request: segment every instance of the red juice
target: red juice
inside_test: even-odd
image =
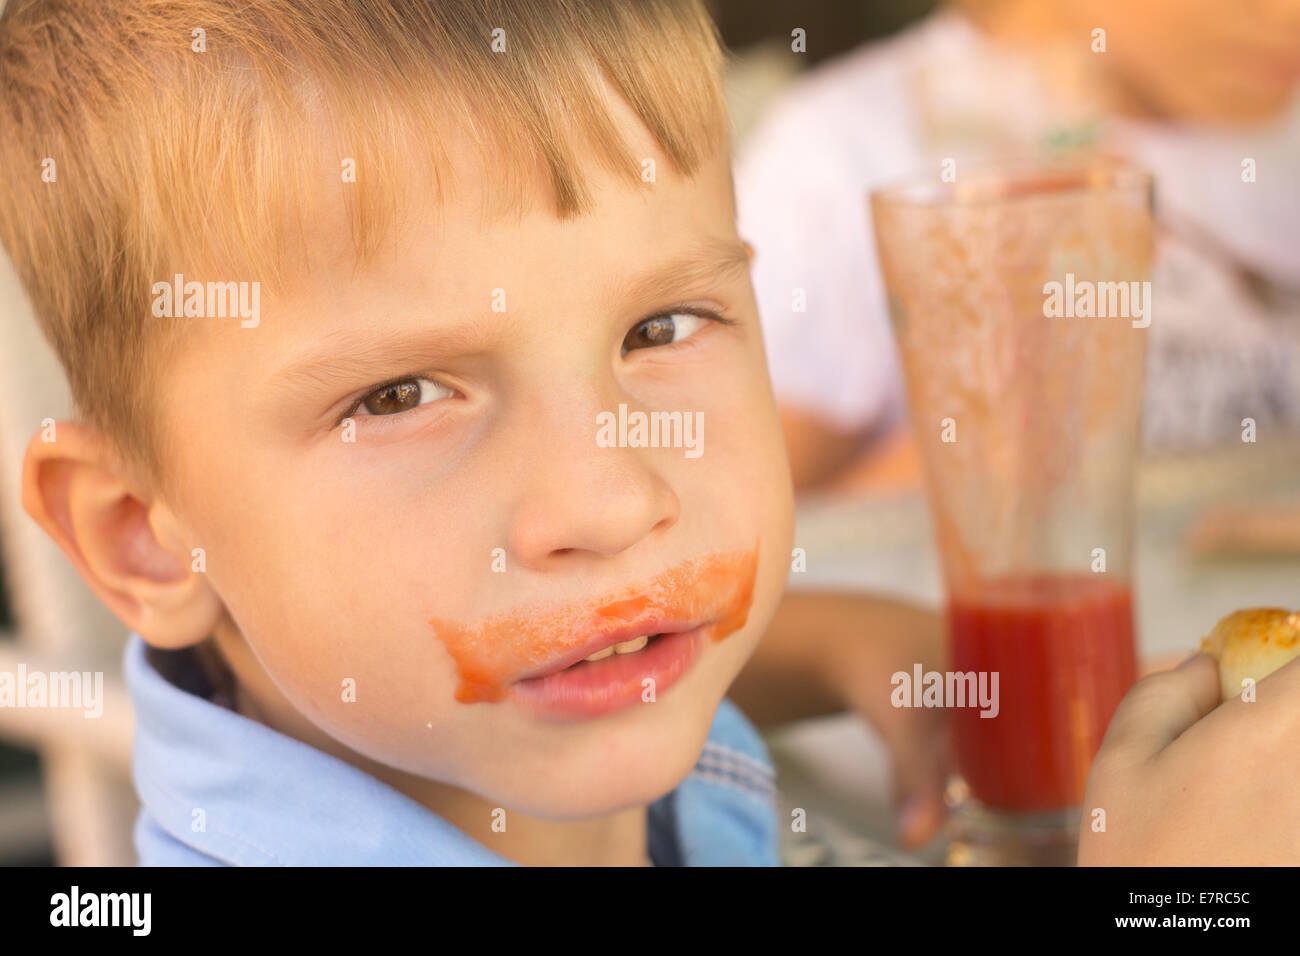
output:
[[[1019,812],[1065,808],[1081,803],[1087,771],[1117,705],[1137,678],[1131,588],[1100,575],[1080,574],[1008,578],[985,583],[979,595],[954,597],[947,607],[954,672],[998,672],[999,713],[994,718],[982,718],[978,707],[956,708],[952,714],[958,766],[974,797],[990,808]]]

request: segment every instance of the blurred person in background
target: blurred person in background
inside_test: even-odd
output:
[[[866,203],[869,190],[949,168],[958,179],[972,165],[1013,156],[1063,160],[1095,150],[1123,156],[1155,173],[1159,227],[1144,423],[1147,448],[1206,446],[1240,440],[1243,417],[1254,418],[1259,431],[1300,429],[1300,101],[1300,0],[1053,0],[960,0],[894,37],[836,57],[800,78],[783,94],[737,157],[740,233],[756,247],[753,275],[797,488],[868,475],[886,481],[915,481],[917,467],[904,427],[904,398]]]

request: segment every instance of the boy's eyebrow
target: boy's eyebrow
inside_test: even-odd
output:
[[[483,349],[486,343],[485,329],[482,323],[468,323],[462,326],[445,329],[419,328],[380,336],[360,325],[354,329],[343,329],[327,334],[322,342],[309,353],[289,362],[268,378],[274,393],[293,392],[303,388],[340,386],[356,388],[358,376],[364,378],[370,369],[380,378],[394,373],[393,359],[400,356],[408,367],[396,373],[403,374],[449,354],[464,354]]]
[[[711,239],[692,253],[670,262],[651,273],[623,284],[620,291],[632,301],[653,301],[681,295],[683,291],[700,290],[717,283],[733,279],[748,273],[750,262],[747,249],[739,239]]]

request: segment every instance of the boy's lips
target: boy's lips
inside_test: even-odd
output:
[[[667,691],[695,662],[703,645],[704,627],[658,635],[642,644],[641,648],[625,654],[616,653],[592,662],[579,664],[538,677],[518,681],[510,686],[509,693],[514,700],[543,716],[567,719],[589,719],[641,702],[654,702],[659,694]]]
[[[583,643],[550,662],[535,667],[513,679],[510,683],[541,678],[568,668],[605,649],[641,636],[660,636],[694,630],[712,622],[699,621],[686,623],[664,620],[626,623],[610,622],[611,630],[604,630],[594,633]]]
[[[699,557],[657,575],[645,583],[573,605],[523,607],[467,626],[441,619],[430,620],[436,636],[449,651],[458,668],[460,682],[454,696],[460,702],[503,701],[509,688],[524,681],[536,682],[525,687],[556,686],[556,675],[601,650],[646,635],[687,635],[720,640],[744,625],[752,599],[758,559],[758,545],[751,551],[717,553]],[[659,637],[646,650],[609,660],[631,660],[645,654],[648,663],[655,644],[681,646],[682,640]],[[582,666],[594,671],[606,661]]]

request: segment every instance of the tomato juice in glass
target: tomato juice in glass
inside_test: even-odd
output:
[[[1081,800],[1087,771],[1117,705],[1136,678],[1132,598],[1129,586],[1091,575],[1005,578],[989,582],[981,597],[952,597],[948,606],[953,671],[999,673],[999,718],[985,720],[975,708],[957,708],[951,716],[960,768],[971,793],[987,807],[1012,811],[1036,811],[1072,806]]]

